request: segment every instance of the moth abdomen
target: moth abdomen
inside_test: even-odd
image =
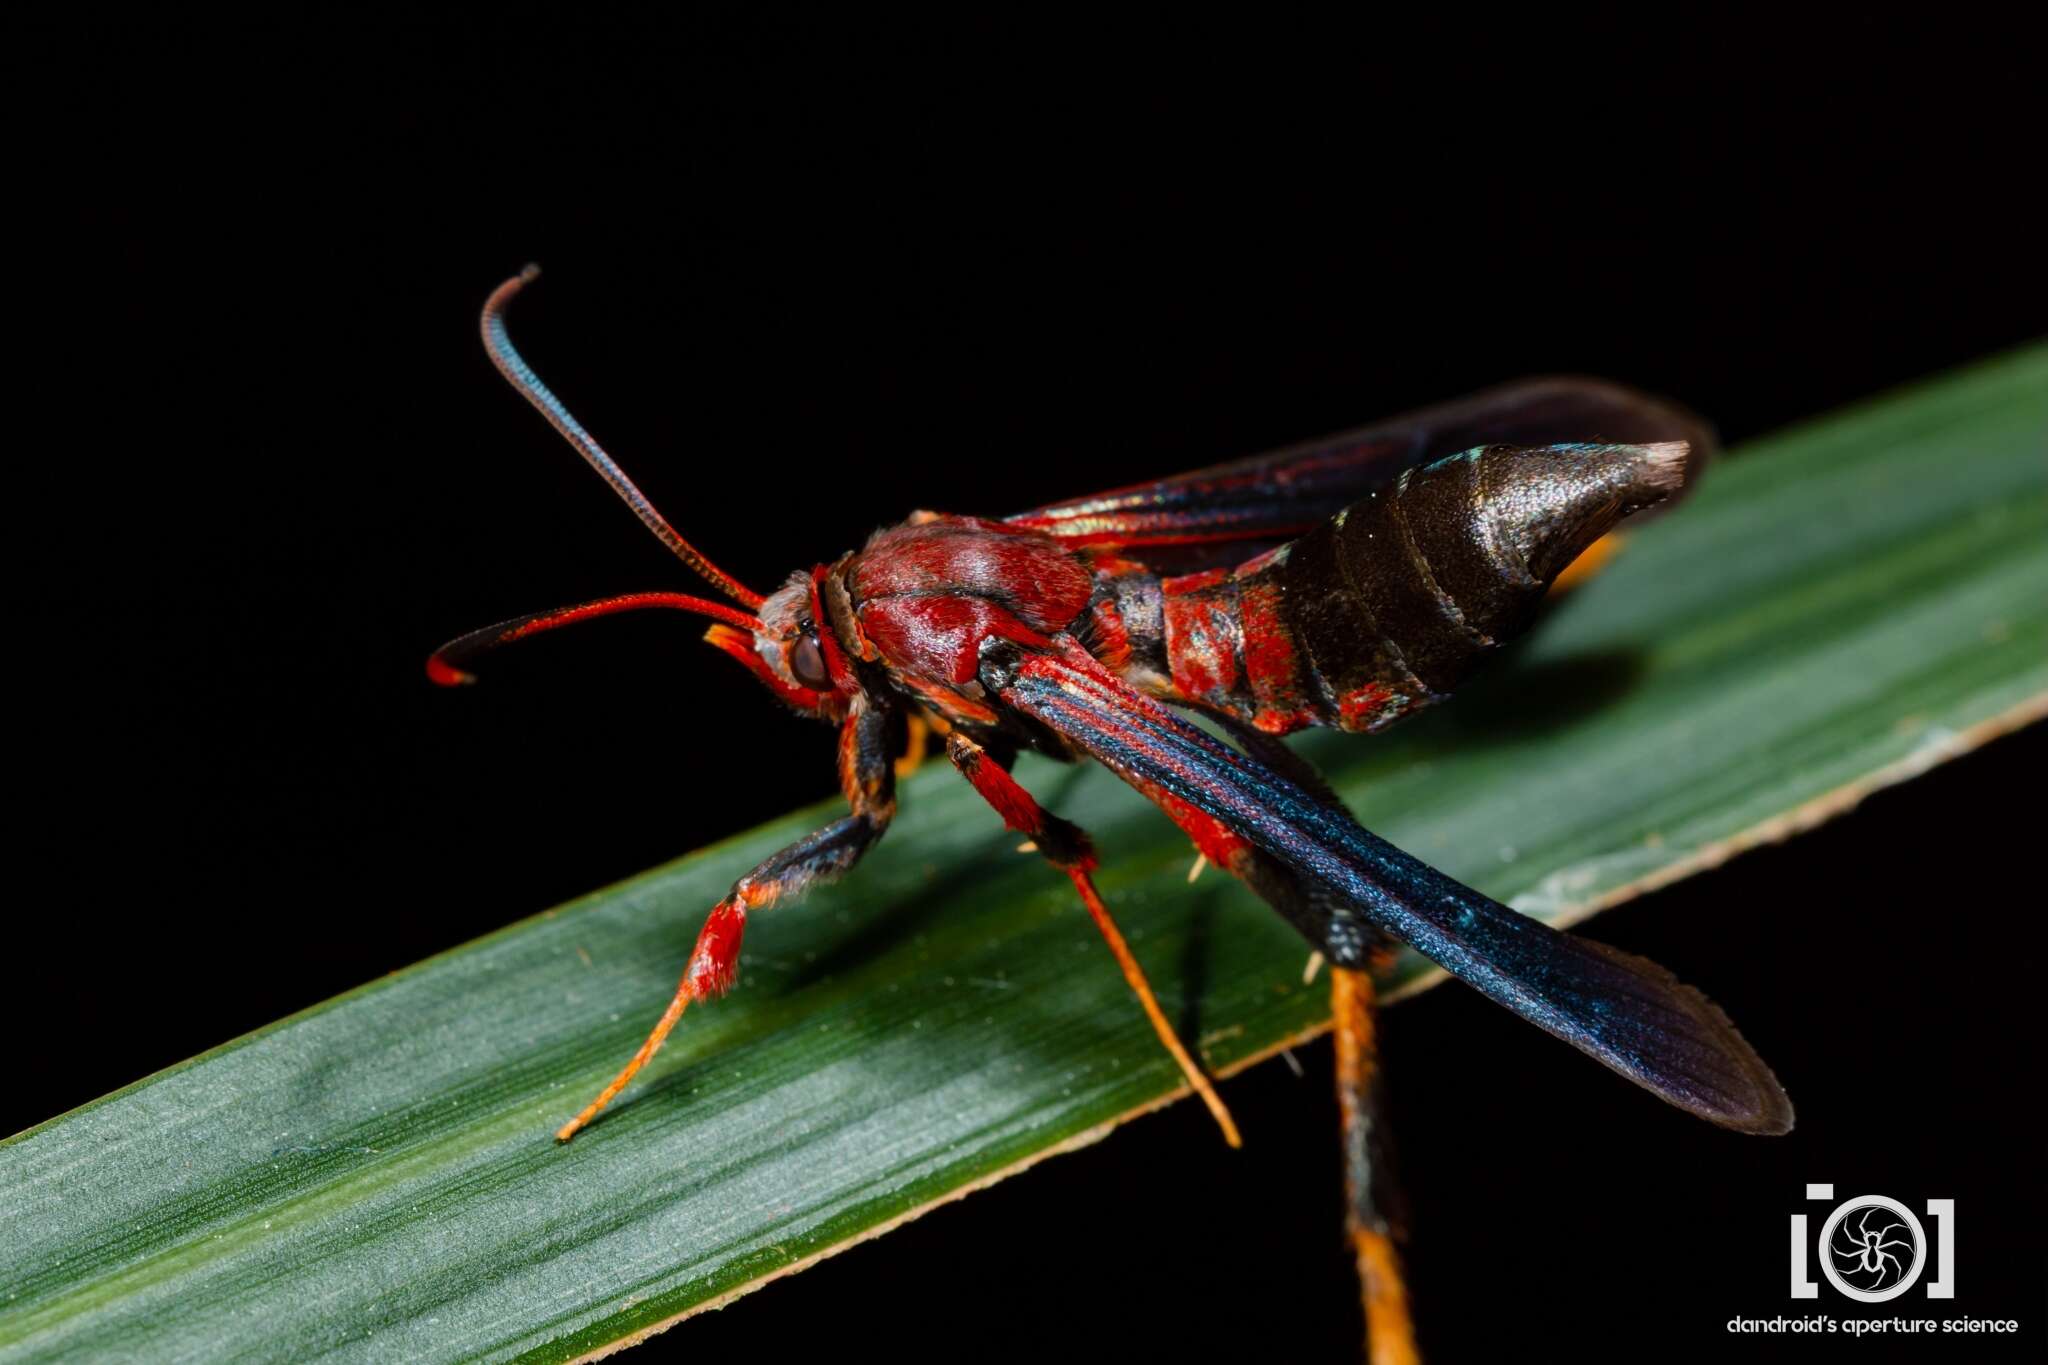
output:
[[[1164,581],[1166,652],[1178,690],[1276,734],[1319,724],[1351,731],[1374,731],[1450,693],[1487,654],[1525,630],[1556,576],[1621,518],[1671,497],[1685,481],[1688,446],[1674,441],[1641,445],[1484,446],[1410,470],[1297,539],[1232,571],[1214,571]]]

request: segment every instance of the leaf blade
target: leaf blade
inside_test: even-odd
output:
[[[830,817],[826,807],[803,811],[354,991],[0,1144],[0,1207],[27,1211],[0,1250],[0,1359],[247,1353],[258,1357],[569,1358],[705,1306],[1161,1102],[1177,1085],[1060,880],[1022,856],[950,773],[927,770],[906,784],[903,820],[855,876],[750,928],[743,992],[693,1015],[641,1085],[568,1150],[547,1136],[609,1074],[668,996],[703,911],[759,856]],[[2041,713],[2048,690],[2048,348],[2034,348],[1781,436],[1718,469],[1687,508],[1640,533],[1616,568],[1568,601],[1533,644],[1451,706],[1376,740],[1317,735],[1303,744],[1373,829],[1521,908],[1564,922],[1808,822]],[[1299,982],[1303,945],[1220,875],[1186,887],[1187,851],[1167,824],[1106,774],[1025,765],[1019,775],[1108,851],[1102,882],[1171,1012],[1192,1002],[1210,1063],[1228,1069],[1318,1026],[1322,996]],[[1428,980],[1412,959],[1398,969],[1404,989]]]

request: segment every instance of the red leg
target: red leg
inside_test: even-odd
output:
[[[747,914],[846,871],[883,835],[894,813],[894,772],[886,744],[886,713],[856,697],[841,732],[840,757],[841,782],[852,813],[776,853],[739,880],[707,918],[673,999],[648,1037],[618,1076],[581,1112],[555,1134],[564,1143],[589,1123],[657,1052],[690,1002],[717,998],[733,985]]]
[[[948,757],[1012,830],[1027,835],[1047,859],[1068,874],[1158,1037],[1209,1110],[1231,1148],[1241,1147],[1241,1138],[1232,1117],[1207,1076],[1182,1043],[1159,1004],[1141,968],[1091,881],[1095,856],[1085,833],[1069,822],[1043,811],[1025,789],[978,745],[956,729],[947,736]]]

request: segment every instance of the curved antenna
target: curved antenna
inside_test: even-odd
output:
[[[706,616],[749,632],[761,630],[761,622],[724,604],[687,595],[667,592],[643,592],[607,598],[525,616],[473,631],[442,646],[427,660],[426,671],[432,681],[445,687],[473,683],[476,677],[463,666],[482,653],[538,633],[621,612],[650,609],[675,609]]]
[[[502,375],[569,441],[640,519],[670,550],[714,586],[751,609],[766,600],[723,571],[681,536],[527,365],[509,340],[503,315],[508,302],[541,273],[537,265],[529,264],[517,275],[497,287],[487,299],[480,318],[480,330],[486,351]]]

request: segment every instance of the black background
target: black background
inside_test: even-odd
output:
[[[2040,335],[2044,296],[2025,35],[1750,23],[1651,31],[1639,15],[1508,32],[1474,18],[1440,28],[1107,30],[1093,22],[858,29],[710,11],[668,30],[281,28],[54,31],[23,53],[37,75],[22,218],[51,236],[14,262],[33,359],[18,450],[20,842],[28,884],[14,940],[39,987],[0,999],[13,1064],[0,1132],[25,1126],[295,1009],[832,790],[830,738],[783,715],[672,620],[626,620],[536,643],[461,695],[428,688],[419,662],[444,637],[524,610],[688,579],[488,368],[472,331],[482,294],[529,258],[549,269],[516,321],[527,354],[688,535],[757,586],[841,551],[917,505],[991,513],[1277,445],[1535,371],[1597,372],[1685,398],[1736,441]],[[1808,1180],[1961,1204],[1961,1313],[2021,1318],[2040,1351],[2039,894],[2019,882],[2039,818],[2040,731],[2000,743],[1789,847],[1766,851],[1604,918],[1598,934],[1707,984],[1785,1079],[1801,1110],[1792,1138],[1748,1143],[1682,1120],[1457,989],[1402,1007],[1385,1028],[1415,1225],[1413,1276],[1424,1342],[1438,1360],[1731,1355],[1725,1319],[1796,1311],[1783,1297],[1785,1224]],[[903,1358],[1250,1351],[1341,1359],[1358,1334],[1342,1248],[1326,1045],[1228,1085],[1252,1147],[1228,1154],[1187,1105],[659,1339],[641,1355],[880,1346]],[[1432,1073],[1428,1106],[1399,1104],[1416,1072]],[[1812,1359],[1809,1342],[1739,1348]]]

